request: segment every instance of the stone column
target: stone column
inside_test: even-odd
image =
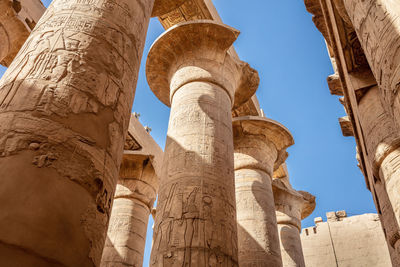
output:
[[[301,220],[309,216],[315,208],[315,197],[308,193],[294,190],[292,187],[288,188],[279,178],[273,180],[273,188],[278,229],[283,266],[286,267],[305,267],[304,257],[300,238],[301,228]]]
[[[123,151],[124,139],[128,124],[144,42],[154,1],[132,0],[110,1],[54,0],[40,20],[0,82],[0,210],[0,256],[3,266],[99,266]]]
[[[101,263],[101,267],[136,266],[142,266],[145,247],[148,220],[155,200],[157,195],[158,183],[158,178],[149,157],[145,155],[139,155],[125,154],[120,171],[120,178],[117,185],[108,231],[108,238],[106,242]]]
[[[398,92],[400,83],[400,1],[397,0],[337,0],[339,7],[341,1],[343,2],[349,18],[353,25],[375,78],[380,88],[380,92],[386,111],[393,116],[397,126],[400,126],[400,100]],[[348,18],[342,13],[342,17]]]
[[[398,193],[400,186],[400,137],[397,129],[393,124],[390,118],[384,109],[380,101],[378,101],[380,90],[376,85],[366,92],[359,102],[360,123],[362,127],[366,143],[368,158],[373,168],[375,179],[379,179],[385,186],[392,207],[397,219],[397,224],[400,225],[400,196]],[[379,203],[384,206],[388,203]],[[395,241],[397,242],[399,238],[397,237]]]
[[[231,113],[233,104],[247,101],[258,87],[258,75],[247,64],[233,59],[227,51],[238,36],[237,30],[215,22],[203,20],[183,23],[171,28],[154,43],[149,53],[147,65],[147,77],[150,87],[160,100],[171,107],[171,111],[163,164],[154,233],[154,241],[151,258],[150,266],[237,266],[237,238],[233,164],[233,151]],[[240,100],[235,99],[235,95],[240,97]]]
[[[249,266],[259,267],[264,266],[282,266],[282,262],[279,243],[279,240],[272,187],[271,187],[274,165],[279,166],[283,162],[278,162],[283,158],[278,155],[286,154],[285,149],[294,143],[293,139],[289,131],[284,127],[275,121],[262,117],[239,117],[233,119],[234,141],[234,147],[235,151],[234,155],[236,191],[237,215],[238,229],[239,265],[244,267]]]

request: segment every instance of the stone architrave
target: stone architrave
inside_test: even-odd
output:
[[[188,0],[155,0],[154,6],[152,12],[152,17],[156,17],[164,15],[173,10],[177,8],[186,2],[188,2]]]
[[[278,178],[273,180],[273,189],[278,229],[283,266],[284,267],[305,267],[305,263],[302,248],[300,235],[301,231],[301,220],[309,216],[315,208],[315,197],[308,193],[307,192],[297,191],[292,188],[287,186],[281,179]]]
[[[54,0],[42,17],[0,81],[0,201],[0,256],[3,266],[98,266],[100,262],[123,150],[136,83],[148,25],[154,1],[130,0],[69,1]]]
[[[23,44],[28,37],[31,31],[35,26],[46,9],[40,0],[21,1],[11,0],[0,0],[0,65],[9,66],[9,65],[17,54]]]
[[[282,263],[272,187],[271,185],[274,166],[279,166],[283,163],[281,155],[286,153],[286,148],[290,146],[294,143],[293,139],[289,131],[282,125],[272,120],[262,117],[250,116],[233,118],[234,144],[234,156],[237,214],[238,231],[239,263],[240,266],[253,266],[257,267],[268,266],[282,266]]]
[[[343,1],[344,6],[355,30],[371,69],[374,75],[380,89],[380,94],[386,110],[393,118],[400,128],[400,100],[398,92],[400,89],[400,1],[396,0],[335,0],[339,3]],[[347,17],[345,14],[341,17]]]
[[[152,251],[150,266],[237,266],[237,238],[233,158],[231,111],[232,107],[246,102],[254,93],[259,84],[258,74],[246,63],[233,59],[227,52],[239,34],[237,30],[213,21],[203,20],[183,23],[168,29],[153,45],[149,53],[146,69],[148,81],[151,89],[162,102],[171,107],[171,111],[160,185]]]

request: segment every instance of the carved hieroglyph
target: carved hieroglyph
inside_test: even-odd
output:
[[[397,220],[397,224],[400,225],[400,196],[398,192],[400,185],[400,136],[397,129],[383,107],[379,100],[380,91],[378,87],[374,86],[360,99],[359,106],[360,122],[364,133],[369,159],[373,168],[375,179],[375,183],[384,184],[389,199]],[[399,235],[387,238],[392,246],[400,250]],[[385,205],[383,196],[380,205]]]
[[[161,179],[154,233],[153,245],[150,266],[237,266],[237,239],[234,185],[231,111],[236,95],[243,96],[236,102],[243,103],[249,99],[258,86],[258,74],[246,64],[233,59],[226,53],[238,36],[238,31],[227,26],[210,21],[197,21],[180,24],[171,28],[154,43],[150,51],[146,68],[148,81],[151,89],[163,103],[171,106],[171,111]],[[238,94],[241,89],[245,91]]]
[[[340,100],[344,105],[348,116],[340,119],[343,135],[354,135],[357,146],[357,159],[361,170],[365,176],[367,187],[371,192],[384,229],[393,265],[400,266],[400,253],[394,250],[400,247],[399,211],[398,188],[398,152],[399,143],[397,139],[398,125],[398,105],[397,94],[399,79],[399,1],[385,0],[370,1],[350,0],[305,0],[308,10],[315,15],[316,24],[326,39],[336,75],[330,77],[328,81],[332,93],[345,96]],[[379,84],[379,89],[374,86]]]
[[[102,267],[130,266],[134,267],[143,265],[143,260],[146,238],[148,220],[157,194],[158,184],[158,179],[153,166],[149,157],[145,155],[128,154],[124,155],[120,171],[120,178],[118,182],[111,215],[109,227],[101,264]]]
[[[272,187],[272,175],[274,170],[274,166],[279,166],[283,163],[282,156],[278,156],[286,153],[286,148],[294,143],[293,139],[289,131],[284,127],[278,123],[266,118],[250,116],[246,117],[233,118],[234,143],[234,158],[237,212],[238,234],[239,256],[239,265],[245,267],[282,266],[279,240]]]
[[[154,6],[152,12],[152,17],[161,16],[177,8],[183,4],[183,3],[189,1],[187,0],[155,0]]]
[[[153,2],[140,0],[94,0],[54,0],[41,19],[3,77],[0,82],[0,195],[1,202],[0,229],[0,256],[3,265],[18,266],[97,266],[100,261],[123,149],[140,61]]]
[[[385,109],[389,114],[393,115],[396,122],[400,127],[400,101],[399,97],[400,83],[400,1],[396,0],[342,0],[359,39],[372,71],[379,86]]]
[[[295,191],[286,180],[288,180],[288,177],[284,178],[277,178],[273,180],[273,188],[275,205],[279,236],[283,267],[305,267],[305,265],[300,236],[301,228],[301,220],[309,216],[315,208],[315,197],[308,193],[300,191]]]

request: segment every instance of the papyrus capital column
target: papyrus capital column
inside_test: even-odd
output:
[[[155,172],[151,159],[152,157],[147,155],[133,154],[126,153],[121,164],[120,175],[116,190],[105,247],[103,253],[101,267],[132,266],[142,266],[145,247],[148,220],[156,198],[158,189],[158,178]]]
[[[0,81],[0,208],[3,212],[0,216],[0,256],[3,266],[98,266],[100,262],[123,150],[147,28],[153,6],[153,1],[131,0],[109,1],[54,0],[42,17]]]
[[[300,236],[301,228],[301,220],[309,216],[315,208],[315,197],[308,193],[301,191],[297,191],[292,188],[287,186],[280,178],[274,178],[272,185],[273,189],[276,213],[281,250],[283,266],[286,267],[304,267],[305,265]]]
[[[234,155],[237,211],[239,255],[239,262],[240,266],[282,266],[282,262],[280,250],[279,241],[272,188],[271,186],[274,167],[282,164],[281,157],[278,156],[285,153],[286,148],[294,143],[293,139],[289,131],[282,125],[272,120],[266,118],[248,116],[250,117],[239,117],[233,119],[234,139]]]
[[[237,266],[237,239],[233,163],[233,153],[231,111],[234,103],[240,104],[248,100],[258,87],[258,74],[246,64],[231,57],[227,51],[240,33],[233,28],[211,21],[195,21],[180,24],[169,29],[154,43],[150,51],[146,68],[148,81],[151,89],[162,102],[171,107],[171,111],[161,179],[154,233],[154,240],[150,266]]]

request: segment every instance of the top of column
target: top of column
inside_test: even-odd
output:
[[[255,92],[259,83],[258,73],[247,64],[230,56],[227,52],[239,35],[239,31],[224,24],[209,20],[199,20],[197,21],[184,22],[170,28],[157,39],[151,48],[148,57],[146,67],[147,80],[151,89],[161,102],[170,107],[172,97],[175,91],[185,84],[194,81],[203,81],[216,84],[226,90],[235,106],[238,106],[248,101]]]
[[[268,118],[256,116],[243,116],[241,117],[233,118],[233,126],[237,135],[239,130],[239,133],[245,135],[254,135],[263,136],[267,139],[274,144],[278,152],[278,158],[275,164],[274,170],[282,164],[285,160],[287,156],[286,148],[290,147],[294,144],[294,140],[289,130],[284,126],[278,122]]]
[[[288,213],[295,212],[294,206],[298,206],[301,214],[300,218],[301,220],[307,218],[314,210],[316,206],[315,196],[307,192],[303,191],[297,191],[290,186],[290,187],[280,178],[274,178],[272,183],[273,187],[275,202],[277,206],[281,205],[293,207],[288,211]]]

